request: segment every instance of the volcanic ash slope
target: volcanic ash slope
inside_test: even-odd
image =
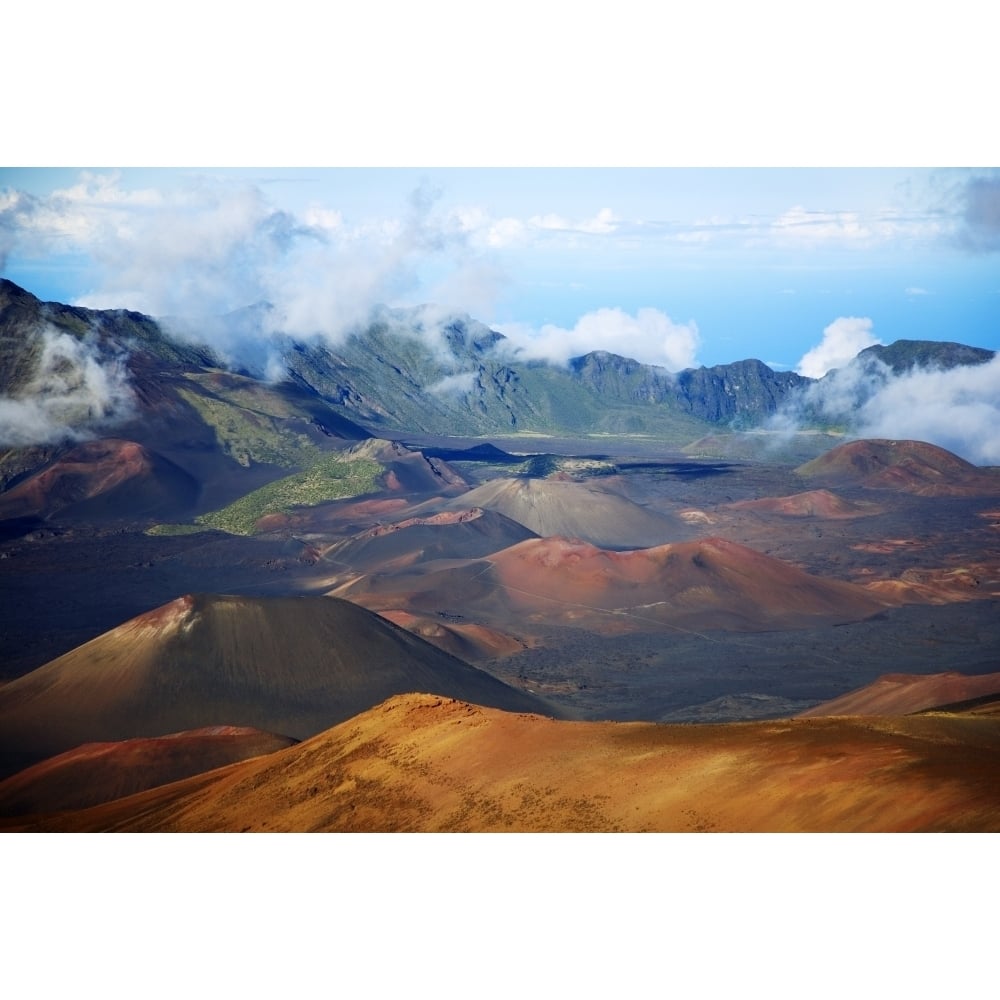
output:
[[[410,517],[399,521],[380,524],[323,550],[324,561],[332,565],[349,567],[354,576],[359,572],[370,572],[384,566],[402,567],[438,559],[473,559],[482,557],[536,535],[521,524],[499,513],[481,508],[456,509],[424,517]]]
[[[534,478],[501,478],[489,482],[450,502],[451,508],[475,506],[497,511],[543,537],[559,535],[584,539],[596,545],[613,549],[633,548],[654,545],[688,536],[689,532],[682,522],[646,509],[618,494],[590,483]]]
[[[360,712],[394,694],[429,690],[442,695],[473,700],[515,711],[554,712],[545,702],[512,688],[370,612],[344,601],[326,597],[260,598],[188,595],[136,618],[0,688],[0,751],[8,757],[41,759],[86,743],[166,734],[216,725],[244,726],[302,739]]]

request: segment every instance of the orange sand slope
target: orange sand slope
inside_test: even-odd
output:
[[[428,695],[404,695],[392,699],[295,747],[88,810],[38,819],[19,828],[43,830],[222,831],[1000,831],[1000,719],[939,715],[891,719],[817,719],[701,726],[564,722],[494,710]]]
[[[799,718],[829,716],[872,716],[901,715],[971,700],[994,694],[1000,696],[1000,672],[976,676],[950,671],[931,675],[895,674],[884,675],[871,684],[811,708],[799,714]]]

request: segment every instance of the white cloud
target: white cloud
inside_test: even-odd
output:
[[[914,297],[925,296],[930,294],[927,290],[921,287],[913,286],[905,288],[905,293],[907,296]]]
[[[520,244],[525,240],[526,230],[525,224],[516,218],[506,217],[493,222],[487,230],[486,243],[492,247],[500,247]]]
[[[838,369],[825,378],[807,386],[801,395],[785,406],[769,425],[775,430],[790,432],[814,425],[817,420],[841,425],[853,438],[881,438],[925,441],[946,449],[977,465],[1000,465],[1000,354],[986,364],[958,366],[950,369],[917,368],[895,375],[891,367],[873,356]]]
[[[602,208],[593,218],[581,220],[571,220],[557,214],[551,213],[533,216],[528,221],[529,225],[537,229],[585,233],[590,234],[608,234],[616,231],[621,221],[610,208]]]
[[[775,248],[807,251],[824,247],[869,248],[895,243],[904,244],[923,244],[940,238],[948,229],[947,221],[924,214],[908,214],[889,208],[867,212],[815,210],[796,205],[768,223],[752,219],[746,219],[746,246]]]
[[[543,359],[562,364],[573,358],[599,349],[676,371],[695,366],[699,339],[698,329],[693,321],[686,324],[674,323],[668,315],[654,308],[642,308],[633,316],[617,308],[603,308],[582,316],[571,330],[547,324],[538,331],[521,324],[498,325],[497,329],[505,335],[522,358]]]
[[[0,201],[0,229],[4,234],[4,246],[0,249],[8,252],[16,247],[32,257],[51,253],[84,249],[129,236],[133,220],[145,213],[153,211],[163,203],[162,195],[154,190],[127,191],[119,187],[119,174],[91,174],[84,171],[76,185],[54,191],[47,198],[41,199],[19,191],[9,191]]]
[[[475,384],[477,376],[475,370],[446,376],[431,385],[427,386],[426,392],[441,396],[451,395],[456,396],[464,395],[472,390]]]
[[[427,299],[440,304],[441,309],[452,313],[467,313],[474,317],[487,317],[493,314],[494,308],[509,279],[506,273],[496,261],[490,257],[470,256],[464,260],[459,261],[426,291]]]
[[[802,356],[796,369],[798,374],[812,378],[820,378],[832,369],[842,367],[855,357],[862,349],[882,343],[871,334],[872,322],[869,318],[847,317],[840,317],[824,329],[822,342]]]
[[[0,259],[13,250],[31,259],[66,251],[87,255],[92,288],[75,301],[90,308],[129,308],[155,316],[187,319],[172,328],[211,345],[232,363],[261,352],[247,338],[281,332],[302,338],[322,337],[335,342],[368,319],[375,305],[408,305],[432,295],[447,296],[447,308],[489,314],[503,277],[494,263],[477,255],[470,243],[470,232],[481,225],[502,240],[517,238],[513,220],[491,221],[471,210],[464,215],[437,211],[437,192],[420,186],[398,217],[366,218],[348,223],[341,209],[313,203],[298,216],[275,209],[257,186],[196,177],[157,192],[124,190],[118,174],[83,174],[79,183],[43,198],[6,190],[0,200]],[[262,318],[263,328],[243,332],[218,317],[264,301],[274,307]]]
[[[341,212],[318,205],[312,205],[304,213],[304,221],[307,226],[332,233],[342,231],[344,227],[344,220]]]
[[[802,206],[795,206],[773,221],[770,228],[770,235],[781,242],[813,243],[828,242],[832,240],[853,242],[870,240],[874,232],[861,218],[858,212],[809,211]]]
[[[1000,465],[1000,356],[985,364],[961,366],[944,371],[932,369],[915,369],[889,380],[862,404],[856,415],[858,436],[928,441],[953,452],[978,465]]]
[[[17,447],[86,437],[100,428],[127,418],[133,414],[135,402],[123,356],[110,353],[102,353],[91,339],[80,340],[47,327],[37,335],[40,349],[36,368],[30,380],[16,396],[0,396],[0,445]]]

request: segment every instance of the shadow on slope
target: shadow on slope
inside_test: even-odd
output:
[[[467,698],[512,710],[556,712],[539,699],[515,689],[354,604],[325,597],[260,598],[188,595],[132,620],[24,676],[0,688],[0,751],[20,766],[90,742],[153,736],[223,724],[250,727],[302,739],[349,717],[394,694],[428,689],[445,696]]]
[[[689,528],[676,518],[649,510],[618,494],[593,483],[531,478],[500,478],[483,484],[446,505],[446,509],[474,506],[496,511],[521,524],[538,536],[560,535],[584,539],[602,547],[624,549],[653,545],[690,536]]]

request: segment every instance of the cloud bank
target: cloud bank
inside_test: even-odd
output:
[[[857,415],[859,437],[898,438],[927,441],[949,450],[978,465],[1000,465],[1000,356],[995,356],[992,361],[981,365],[957,367],[946,371],[917,369],[888,380],[864,402]]]
[[[437,210],[438,191],[418,186],[398,216],[347,223],[339,210],[314,205],[298,215],[275,209],[256,185],[196,177],[170,188],[129,192],[114,174],[83,174],[79,183],[40,199],[20,191],[0,191],[0,263],[13,252],[34,259],[72,253],[83,259],[92,287],[74,303],[94,309],[132,309],[160,318],[177,318],[176,331],[205,341],[232,360],[241,347],[232,323],[219,323],[219,317],[265,302],[271,306],[257,321],[256,336],[282,332],[298,338],[321,337],[336,342],[367,319],[376,304],[410,304],[423,285],[422,270],[433,264],[433,286],[450,296],[452,309],[489,307],[503,278],[471,248],[459,219]]]
[[[546,324],[537,330],[521,324],[501,324],[496,328],[507,337],[511,347],[520,358],[544,360],[563,365],[570,359],[597,350],[606,350],[649,364],[677,371],[697,365],[696,356],[700,341],[697,325],[693,321],[686,324],[675,323],[668,315],[655,308],[641,308],[633,316],[620,309],[605,308],[584,314],[571,329]]]
[[[791,432],[818,424],[840,425],[851,438],[881,438],[925,441],[946,449],[977,465],[1000,465],[1000,354],[981,365],[965,365],[948,369],[916,367],[898,375],[877,358],[870,357],[844,365],[808,387],[772,419],[771,428]]]
[[[127,419],[135,412],[135,398],[129,380],[124,355],[102,353],[94,340],[80,340],[51,328],[45,328],[38,335],[38,363],[32,378],[16,396],[0,395],[0,445],[14,447],[82,439],[92,436],[105,426]]]

